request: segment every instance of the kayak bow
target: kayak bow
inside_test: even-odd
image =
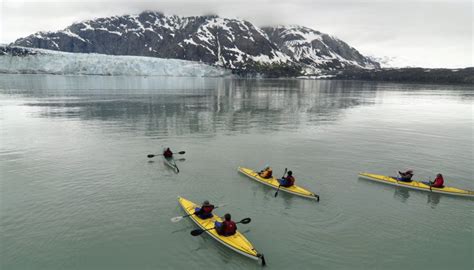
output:
[[[164,162],[166,166],[170,167],[172,169],[177,173],[179,172],[178,166],[176,166],[176,162],[174,158],[172,157],[168,158],[163,156],[163,162]]]

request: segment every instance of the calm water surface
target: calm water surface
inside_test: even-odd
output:
[[[236,220],[250,216],[253,222],[238,227],[267,259],[268,269],[473,269],[473,200],[403,189],[359,179],[357,173],[363,171],[392,175],[399,169],[414,169],[416,178],[427,179],[442,171],[449,185],[474,190],[473,169],[473,93],[470,87],[338,81],[280,80],[250,80],[198,78],[97,77],[87,76],[0,75],[0,269],[7,269],[220,269],[261,269],[258,264],[223,247],[207,236],[192,237],[189,232],[197,227],[189,220],[171,223],[169,218],[183,214],[175,198],[180,195],[197,202],[208,199],[217,204],[228,204],[215,212],[221,215],[229,211]],[[274,191],[237,173],[237,166],[260,168],[270,163],[278,176],[287,167],[293,171],[299,184],[321,195],[320,203],[281,193],[274,199]],[[186,151],[185,160],[178,162],[181,172],[177,175],[158,158],[148,159],[146,154],[159,153],[163,146]]]

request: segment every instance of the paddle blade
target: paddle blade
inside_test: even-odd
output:
[[[190,232],[192,236],[198,236],[200,235],[205,231],[201,229],[197,229],[195,230],[194,230]]]
[[[148,154],[147,156],[148,158],[152,158],[156,155],[152,154]]]
[[[245,218],[243,219],[238,223],[247,224],[251,222],[251,218]]]
[[[262,266],[266,266],[266,263],[265,258],[263,254],[259,254],[262,261]]]
[[[277,197],[278,195],[279,190],[281,186],[282,185],[279,185],[276,192],[275,191],[274,197]]]
[[[184,218],[182,216],[179,216],[171,218],[171,222],[175,223],[180,221]]]
[[[186,151],[181,151],[177,153],[180,154],[181,154],[181,155],[186,153],[184,152]]]

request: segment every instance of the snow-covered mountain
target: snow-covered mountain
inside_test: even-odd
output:
[[[260,28],[247,21],[243,20],[222,18],[217,16],[196,16],[190,17],[166,16],[161,13],[147,11],[137,15],[128,15],[103,18],[76,23],[60,31],[52,32],[38,32],[27,37],[16,40],[13,45],[23,46],[70,52],[146,56],[165,58],[170,58],[199,61],[232,69],[244,69],[255,64],[297,65],[309,74],[318,73],[325,70],[338,70],[353,67],[368,69],[378,68],[380,64],[362,55],[355,49],[336,38],[305,27],[293,26],[268,27]]]
[[[283,53],[290,56],[293,61],[304,64],[306,68],[306,73],[318,73],[318,70],[340,70],[349,67],[354,67],[366,69],[374,69],[380,67],[378,63],[362,55],[356,50],[337,38],[306,27],[298,26],[280,26],[278,27],[267,27],[263,28],[270,40],[278,46]]]
[[[101,75],[164,76],[207,77],[218,77],[231,75],[230,71],[221,67],[214,67],[206,64],[183,60],[136,56],[115,56],[91,53],[92,54],[62,52],[40,49],[6,46],[0,46],[0,73],[53,74],[82,75]]]
[[[379,63],[381,68],[405,68],[420,67],[413,61],[414,60],[407,57],[393,56],[376,56],[368,55],[366,56],[374,61]]]

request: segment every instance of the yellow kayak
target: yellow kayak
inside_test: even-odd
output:
[[[277,179],[273,177],[273,178],[266,179],[259,176],[258,173],[252,170],[247,168],[240,167],[239,166],[238,171],[243,174],[254,180],[271,187],[277,189],[280,185],[280,184]],[[315,199],[319,201],[319,196],[312,192],[306,189],[296,185],[287,188],[282,186],[279,190],[299,196],[312,199]]]
[[[216,240],[225,246],[236,252],[252,259],[257,260],[261,259],[263,255],[257,252],[257,251],[253,246],[246,238],[245,236],[238,231],[232,236],[222,236],[217,233],[216,230],[208,230],[207,233]],[[195,215],[191,215],[190,218],[202,229],[207,229],[214,228],[215,221],[222,222],[221,218],[215,215],[211,218],[207,219],[201,219]],[[196,207],[200,207],[192,202],[188,200],[181,197],[177,197],[179,202],[184,211],[188,214],[194,213]]]
[[[460,189],[452,187],[445,186],[442,188],[429,187],[431,186],[419,181],[406,182],[400,181],[393,177],[375,174],[365,173],[360,173],[359,176],[365,179],[380,182],[397,186],[400,186],[413,189],[431,192],[436,193],[448,194],[450,195],[461,196],[474,197],[474,191]]]

